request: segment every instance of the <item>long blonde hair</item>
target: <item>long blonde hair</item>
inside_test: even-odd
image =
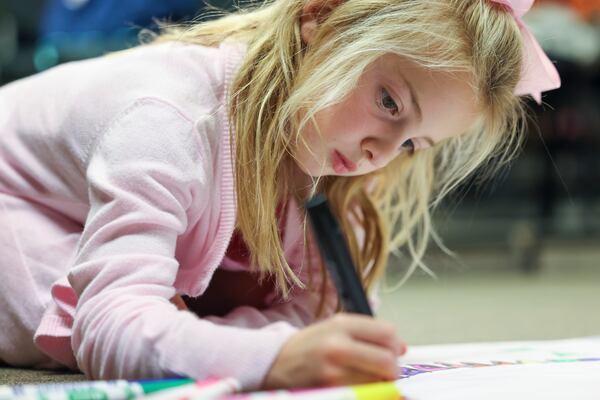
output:
[[[305,124],[312,123],[315,113],[340,101],[354,88],[365,67],[384,54],[393,53],[431,69],[469,73],[482,111],[476,125],[468,132],[408,157],[400,156],[384,168],[363,177],[326,177],[312,188],[325,191],[340,220],[358,270],[369,291],[382,275],[391,252],[405,250],[413,258],[407,275],[419,267],[425,268],[422,260],[432,233],[431,210],[442,198],[479,167],[494,159],[497,166],[510,159],[518,147],[525,116],[521,100],[514,95],[522,62],[522,44],[518,26],[509,14],[486,0],[343,0],[320,23],[310,46],[306,48],[301,39],[299,23],[305,0],[273,0],[256,9],[241,10],[213,21],[165,28],[155,42],[177,40],[213,47],[226,40],[247,42],[248,52],[231,87],[230,117],[236,133],[235,172],[238,208],[237,225],[251,253],[252,265],[264,274],[272,274],[284,297],[292,284],[302,285],[284,257],[278,229],[276,212],[277,204],[290,192],[291,145],[300,139],[297,134]],[[356,223],[363,230],[364,240],[358,240],[353,227]]]

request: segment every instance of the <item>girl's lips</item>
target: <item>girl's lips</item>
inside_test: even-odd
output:
[[[351,172],[357,171],[357,165],[353,162],[348,159],[342,154],[338,151],[334,150],[332,154],[332,165],[335,172],[341,174]]]

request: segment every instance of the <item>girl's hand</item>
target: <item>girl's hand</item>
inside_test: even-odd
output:
[[[263,389],[302,387],[333,386],[365,383],[386,380],[395,380],[399,372],[396,358],[406,352],[406,345],[396,337],[394,326],[387,322],[356,314],[338,314],[331,318],[303,329],[291,337],[283,347],[263,382]]]

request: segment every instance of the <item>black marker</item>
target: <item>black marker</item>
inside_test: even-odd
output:
[[[318,194],[305,203],[320,250],[322,256],[335,284],[345,312],[363,314],[373,316],[373,314],[360,280],[354,266],[346,243],[339,225],[329,207],[326,196],[322,194]]]

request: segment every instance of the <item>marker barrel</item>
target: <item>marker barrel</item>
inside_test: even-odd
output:
[[[13,385],[6,385],[0,386],[0,400],[131,400],[158,391],[192,383],[195,381],[189,379],[166,379],[168,380],[145,381],[138,382],[125,380],[103,381],[88,381],[64,383]]]
[[[407,400],[402,395],[399,389],[394,382],[377,383],[331,388],[300,390],[295,390],[289,391],[283,390],[258,392],[227,397],[226,400],[403,400]]]
[[[241,385],[235,378],[226,378],[224,379],[218,379],[199,382],[158,392],[144,398],[144,400],[204,400],[221,399],[225,396],[233,394],[240,391]]]

